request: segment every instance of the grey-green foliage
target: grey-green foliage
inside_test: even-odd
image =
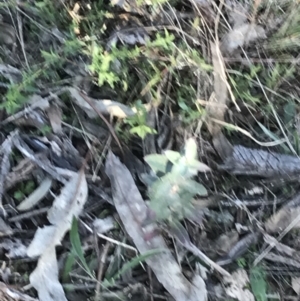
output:
[[[207,191],[203,185],[192,179],[199,172],[209,171],[209,167],[197,160],[197,146],[195,140],[191,138],[186,141],[183,153],[172,151],[165,151],[165,153],[160,155],[156,154],[147,155],[145,159],[156,175],[148,178],[148,192],[150,200],[149,207],[155,212],[157,221],[166,221],[170,223],[175,223],[185,218],[190,216],[194,209],[193,202],[195,195],[203,196],[207,195]]]

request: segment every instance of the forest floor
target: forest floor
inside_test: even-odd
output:
[[[174,300],[178,301],[229,300],[300,300],[300,180],[300,86],[299,82],[300,2],[295,0],[219,0],[100,0],[96,1],[2,0],[0,4],[0,240],[0,300],[76,301],[81,300]]]

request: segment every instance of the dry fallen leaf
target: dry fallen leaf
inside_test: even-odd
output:
[[[135,245],[141,254],[152,250],[161,249],[165,251],[155,255],[145,260],[154,273],[159,281],[176,301],[203,301],[207,300],[207,293],[203,279],[198,275],[195,276],[192,284],[187,280],[181,272],[181,270],[161,235],[156,235],[150,240],[146,241],[144,237],[145,234],[142,227],[142,222],[146,220],[147,212],[147,207],[139,192],[129,171],[120,161],[115,155],[110,152],[107,157],[106,166],[106,172],[110,179],[112,187],[113,198],[117,211],[128,234],[132,239]],[[147,231],[154,231],[154,227],[150,225]]]
[[[53,245],[46,250],[38,260],[38,264],[35,270],[31,273],[30,278],[30,282],[33,287],[37,290],[38,294],[40,300],[45,301],[67,301],[62,287],[58,280],[58,265],[56,257],[56,251]]]
[[[291,282],[292,287],[294,291],[295,291],[298,296],[300,295],[300,277],[292,277]]]
[[[267,234],[264,234],[264,241],[275,248],[276,249],[282,254],[286,255],[295,259],[300,259],[300,252],[299,252],[292,248],[288,246],[277,241],[277,239]]]
[[[38,299],[33,298],[27,295],[22,293],[11,287],[8,287],[5,283],[1,282],[0,283],[0,300],[3,301],[38,301]]]
[[[42,111],[48,108],[50,104],[49,105],[49,101],[53,96],[46,98],[42,98],[40,95],[34,94],[27,100],[28,106],[21,111],[13,115],[11,115],[6,119],[2,122],[3,125],[11,122],[14,122],[22,117],[26,117],[29,114],[33,114],[31,118],[37,118],[37,121],[36,119],[37,124],[42,124],[43,122],[44,121],[39,121],[40,115],[41,114],[35,113],[37,114],[33,113],[35,110],[39,109]]]
[[[20,211],[25,211],[33,207],[46,196],[50,189],[52,185],[52,179],[48,177],[46,177],[38,187],[26,198],[17,206],[17,209]]]
[[[214,70],[214,96],[210,100],[208,104],[207,112],[210,117],[219,120],[224,121],[224,115],[227,109],[228,95],[228,87],[225,70],[225,65],[218,44],[211,43],[211,49],[212,59]],[[209,122],[209,131],[213,136],[217,134],[220,130],[220,126],[214,123]]]
[[[215,248],[216,248],[218,253],[222,255],[228,253],[233,246],[235,244],[238,242],[239,236],[237,232],[238,231],[233,230],[231,232],[225,233],[218,237],[218,238],[215,243]]]
[[[292,223],[293,223],[293,227],[291,228],[299,228],[300,226],[300,207],[292,208],[286,208],[284,207],[270,217],[265,223],[265,228],[268,233],[273,233],[280,232],[284,230]]]
[[[47,109],[47,113],[52,129],[54,134],[61,134],[62,132],[62,111],[60,107],[56,104],[51,104],[49,108]]]
[[[6,44],[7,45],[12,45],[16,43],[16,36],[14,27],[6,23],[2,22],[0,22],[0,29],[1,27],[0,36],[0,45]]]
[[[242,47],[245,45],[255,41],[258,39],[265,39],[266,37],[265,30],[261,26],[254,24],[246,23],[242,25],[235,28],[234,28],[226,34],[223,38],[221,48],[222,52],[229,53],[233,53],[238,47]]]
[[[125,118],[131,116],[135,114],[133,110],[127,106],[115,101],[109,100],[97,100],[90,97],[86,96],[94,107],[102,114],[107,114],[116,117],[121,118]],[[86,100],[82,97],[77,89],[72,87],[67,87],[64,89],[69,92],[72,98],[79,107],[84,110],[87,115],[91,118],[95,118],[99,116]]]
[[[5,250],[5,255],[7,258],[14,259],[21,258],[27,256],[27,246],[24,245],[21,240],[16,238],[14,239],[10,239],[6,238],[8,239],[3,239],[3,240],[0,244],[0,248],[3,250]]]
[[[228,0],[230,1],[226,1],[226,8],[228,16],[228,19],[232,27],[236,28],[237,27],[247,22],[248,17],[247,16],[249,13],[249,7],[251,6],[244,3],[240,3],[237,1],[232,0],[234,1]]]
[[[5,180],[9,173],[10,169],[10,159],[9,159],[13,150],[13,143],[16,138],[17,140],[18,132],[19,131],[15,131],[11,133],[1,145],[0,150],[2,157],[0,161],[0,207],[1,211],[5,214],[5,212],[2,203],[2,199],[4,192],[4,186]]]
[[[93,221],[93,226],[96,232],[101,234],[106,233],[115,228],[115,222],[113,218],[113,217],[110,216],[103,219],[98,218]]]
[[[69,175],[70,179],[62,190],[60,194],[55,200],[48,213],[48,219],[51,225],[43,228],[39,228],[36,233],[33,240],[27,250],[27,255],[30,257],[40,256],[37,267],[30,276],[30,283],[38,292],[40,300],[47,301],[63,301],[67,300],[64,294],[63,289],[58,280],[58,269],[55,250],[55,247],[61,243],[61,241],[65,234],[71,227],[73,217],[78,217],[87,199],[88,192],[88,188],[85,176],[83,171],[76,173],[66,170],[61,170],[59,169],[64,176]]]
[[[225,113],[227,109],[228,97],[228,91],[231,92],[230,87],[227,81],[225,70],[225,66],[221,52],[218,43],[211,43],[211,49],[212,59],[214,70],[214,95],[212,96],[207,108],[208,117],[207,123],[208,129],[210,133],[213,137],[213,144],[220,157],[224,160],[227,157],[232,153],[232,147],[221,131],[221,126],[210,119],[215,119],[219,121],[223,121]],[[230,93],[232,100],[235,101],[232,93]]]
[[[238,270],[232,274],[232,277],[225,278],[223,282],[227,285],[226,286],[225,290],[228,297],[234,298],[240,301],[255,301],[255,299],[253,295],[246,287],[249,283],[249,279],[246,271],[242,269],[240,269]]]

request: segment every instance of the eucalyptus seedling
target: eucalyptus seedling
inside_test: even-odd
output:
[[[191,216],[195,210],[194,205],[194,198],[196,195],[203,196],[207,196],[207,189],[200,183],[196,182],[193,178],[200,172],[204,172],[210,170],[208,166],[198,161],[197,157],[197,146],[194,139],[190,138],[186,142],[182,153],[168,150],[161,154],[153,154],[145,156],[145,160],[149,165],[154,173],[143,177],[148,186],[149,203],[149,207],[153,216],[152,221],[163,222],[173,227],[182,220]]]

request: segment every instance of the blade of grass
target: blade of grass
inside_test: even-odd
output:
[[[109,279],[106,279],[104,282],[103,280],[103,285],[106,289],[107,288],[113,284],[120,276],[128,270],[133,268],[150,257],[165,251],[164,249],[155,249],[145,252],[145,253],[135,257],[128,262],[124,264],[122,268],[113,276]]]
[[[72,251],[80,261],[85,271],[88,275],[94,279],[95,278],[92,273],[84,257],[84,256],[79,235],[78,230],[78,223],[76,218],[73,218],[71,231],[70,232],[70,239],[72,247]]]
[[[260,127],[265,134],[273,140],[275,141],[279,141],[280,139],[277,135],[273,133],[269,130],[262,124],[259,122],[257,122]],[[290,149],[284,144],[279,145],[287,152],[290,152]]]

